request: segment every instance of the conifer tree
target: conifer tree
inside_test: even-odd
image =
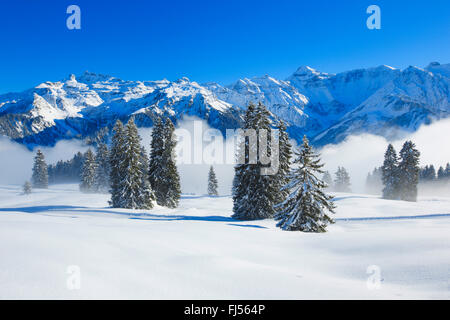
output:
[[[208,195],[211,196],[218,196],[218,183],[217,179],[213,166],[210,166],[210,169],[208,175]]]
[[[125,136],[123,124],[120,120],[117,120],[115,125],[113,129],[113,133],[110,156],[109,158],[110,162],[110,183],[111,187],[110,191],[111,195],[111,199],[110,203],[113,208],[123,208],[121,189],[121,183],[123,180],[123,172],[124,172],[121,161],[124,157],[125,147]]]
[[[411,141],[406,141],[403,146],[400,152],[399,175],[399,185],[400,199],[407,201],[417,201],[417,187],[419,180],[419,174],[420,170],[419,163],[420,152],[416,149],[415,144]]]
[[[140,144],[140,138],[138,134],[138,131],[133,118],[131,118],[125,127],[124,134],[125,140],[125,144],[123,152],[123,156],[120,160],[120,166],[123,170],[121,180],[119,184],[120,186],[120,191],[122,198],[122,208],[133,209],[142,209],[145,205],[143,204],[142,185],[142,181],[144,178],[142,162],[142,150]]]
[[[82,170],[81,178],[80,191],[88,193],[96,191],[95,190],[95,179],[96,165],[94,153],[93,153],[90,148],[85,154],[84,158],[84,162]]]
[[[283,189],[283,188],[289,181],[288,177],[290,173],[291,162],[292,154],[292,146],[289,140],[289,136],[286,130],[286,124],[280,119],[277,124],[279,144],[279,165],[277,173],[273,175],[272,180],[274,185],[275,191],[275,195],[274,204],[276,204],[284,202],[289,194],[289,190]]]
[[[154,124],[152,132],[151,148],[150,152],[149,171],[148,170],[149,181],[155,195],[156,200],[159,205],[163,205],[165,202],[164,180],[165,164],[163,159],[163,155],[165,147],[164,125],[161,119],[157,118]]]
[[[160,187],[160,205],[170,208],[175,208],[178,206],[181,195],[181,188],[180,179],[176,164],[175,154],[176,140],[175,133],[175,128],[172,122],[169,118],[166,118],[164,124],[164,132],[163,136],[164,142],[164,149],[162,155],[162,162],[163,166],[162,171],[162,179]]]
[[[95,182],[95,191],[102,193],[107,193],[110,188],[110,159],[108,148],[105,143],[99,143],[95,159],[96,163]]]
[[[351,187],[350,178],[350,177],[347,171],[344,167],[338,167],[338,169],[336,173],[335,172],[334,190],[337,192],[351,192],[350,185]]]
[[[247,188],[251,175],[249,160],[250,149],[255,147],[254,145],[250,145],[250,139],[246,138],[241,139],[245,139],[237,151],[238,157],[243,154],[244,158],[244,163],[237,163],[234,168],[235,172],[232,187],[233,209],[233,217],[238,218],[246,218],[246,213],[248,205],[246,202],[248,199],[248,188]],[[244,130],[254,129],[254,117],[256,110],[255,104],[250,103],[247,108],[244,117],[243,131]]]
[[[34,163],[32,177],[32,184],[34,188],[44,188],[44,189],[48,188],[48,168],[43,154],[40,149],[39,149],[34,159]]]
[[[32,186],[30,182],[28,181],[26,181],[23,187],[23,192],[26,196],[27,195],[31,194],[32,190]]]
[[[280,211],[276,214],[275,219],[279,221],[277,226],[288,231],[319,232],[325,232],[328,224],[334,222],[327,212],[334,213],[335,206],[332,201],[333,197],[326,194],[322,191],[326,188],[326,184],[317,177],[319,174],[323,174],[320,156],[314,152],[306,136],[303,139],[303,144],[299,152],[296,152],[296,158],[293,163],[298,166],[293,169],[289,177],[290,181],[284,188],[292,191],[285,201],[279,205]]]
[[[150,209],[154,207],[153,203],[156,199],[153,191],[150,184],[148,174],[149,160],[145,148],[141,146],[141,185],[140,190],[141,188],[141,192],[140,209]]]
[[[325,171],[323,175],[322,180],[327,186],[328,189],[331,190],[333,189],[333,180],[331,174],[330,175],[329,171]]]
[[[382,168],[381,167],[382,173],[382,181],[384,186],[382,196],[385,199],[398,199],[399,195],[399,178],[398,159],[397,154],[392,144],[389,144],[384,156],[384,162]]]
[[[261,172],[263,167],[268,167],[268,165],[261,163],[260,154],[263,146],[259,145],[258,140],[245,138],[245,141],[238,152],[245,156],[245,163],[235,165],[235,177],[233,181],[233,218],[240,220],[254,220],[272,218],[275,211],[274,206],[277,199],[278,187],[274,180],[275,175],[263,175]],[[271,129],[270,114],[260,102],[257,107],[250,105],[247,109],[244,121],[244,129],[255,129],[257,137],[266,132],[269,138],[271,135]],[[250,150],[254,151],[256,155],[256,163],[249,163],[251,159],[249,158]],[[268,148],[266,155],[270,156],[271,145],[269,140],[266,147]]]

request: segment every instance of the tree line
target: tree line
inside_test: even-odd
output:
[[[325,232],[327,224],[334,223],[329,213],[334,213],[335,206],[332,197],[324,191],[330,186],[319,177],[325,174],[319,155],[310,144],[306,135],[300,148],[294,150],[290,143],[284,121],[271,121],[271,115],[264,105],[260,103],[256,106],[250,103],[245,113],[243,130],[252,129],[258,134],[265,130],[270,138],[273,129],[278,129],[279,166],[277,172],[268,175],[262,174],[262,168],[271,166],[262,162],[260,158],[260,148],[265,147],[268,155],[272,152],[271,147],[272,141],[263,147],[258,140],[252,140],[246,137],[238,152],[244,155],[245,163],[236,164],[232,189],[233,207],[232,217],[239,220],[252,220],[272,218],[278,221],[277,226],[284,230],[311,232]],[[153,126],[150,157],[141,144],[136,125],[131,118],[125,126],[118,120],[114,126],[110,149],[104,144],[100,144],[95,155],[90,149],[85,153],[81,173],[80,190],[84,192],[104,192],[108,190],[111,194],[110,205],[115,208],[140,209],[151,209],[155,202],[159,205],[171,208],[178,207],[181,192],[179,175],[177,170],[174,151],[176,144],[173,123],[167,118],[156,120]],[[336,190],[348,191],[350,187],[350,178],[345,168],[339,167],[333,185]],[[212,166],[208,174],[208,195],[217,196],[218,181]],[[45,164],[42,153],[38,150],[32,177],[43,177]],[[257,158],[255,162],[248,161],[250,150],[256,151]],[[34,186],[47,187],[39,184],[40,178],[33,179]]]
[[[324,172],[322,179],[328,186],[328,191],[343,192],[351,192],[351,181],[350,176],[347,170],[343,167],[339,166],[336,172],[335,171],[335,176],[334,181],[330,173],[327,171]]]
[[[436,172],[434,165],[419,166],[420,157],[420,153],[416,148],[414,143],[410,141],[406,141],[398,155],[391,143],[387,148],[383,165],[374,169],[373,171],[368,173],[366,180],[366,192],[376,194],[382,193],[384,199],[413,201],[417,201],[418,186],[429,186],[444,189],[450,187],[450,162],[445,166],[440,166]]]

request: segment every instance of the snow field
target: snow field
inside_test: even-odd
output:
[[[337,213],[334,217],[337,221],[326,234],[310,234],[298,232],[287,232],[276,228],[274,220],[252,221],[238,221],[231,219],[232,200],[228,196],[213,198],[205,196],[183,195],[178,209],[156,208],[150,211],[113,209],[107,207],[108,195],[81,194],[76,185],[59,185],[46,190],[36,190],[29,196],[21,195],[21,186],[0,186],[0,299],[130,299],[400,299],[450,299],[450,216],[450,198],[425,198],[416,203],[382,200],[372,196],[353,194],[336,194]],[[371,290],[366,283],[373,274],[367,274],[367,268],[374,265],[380,269],[380,288]],[[78,266],[80,271],[80,288],[72,290],[66,285],[72,275],[67,272],[69,266]]]

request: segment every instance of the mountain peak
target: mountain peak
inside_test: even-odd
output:
[[[313,68],[308,66],[300,66],[294,73],[292,76],[294,77],[307,78],[313,78],[324,79],[329,77],[329,74],[320,72]]]
[[[109,75],[101,74],[90,72],[86,70],[79,76],[75,78],[77,78],[79,82],[88,83],[98,82],[102,81],[106,81],[111,79],[115,79],[115,78]]]

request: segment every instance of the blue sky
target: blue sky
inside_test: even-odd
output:
[[[16,0],[0,2],[0,93],[24,90],[45,81],[56,81],[67,77],[70,73],[79,74],[86,70],[132,80],[177,79],[184,76],[201,83],[211,81],[227,84],[241,78],[268,74],[284,80],[301,65],[308,65],[325,72],[337,72],[358,68],[386,64],[401,68],[411,65],[424,66],[433,61],[450,63],[450,0],[409,1],[397,0],[381,1],[377,0],[293,1],[278,0],[268,1],[222,0],[157,1],[133,0],[122,1],[70,0]],[[67,30],[66,25],[66,9],[71,3],[81,7],[81,30]],[[366,9],[371,3],[381,7],[382,21],[381,30],[368,30]]]

